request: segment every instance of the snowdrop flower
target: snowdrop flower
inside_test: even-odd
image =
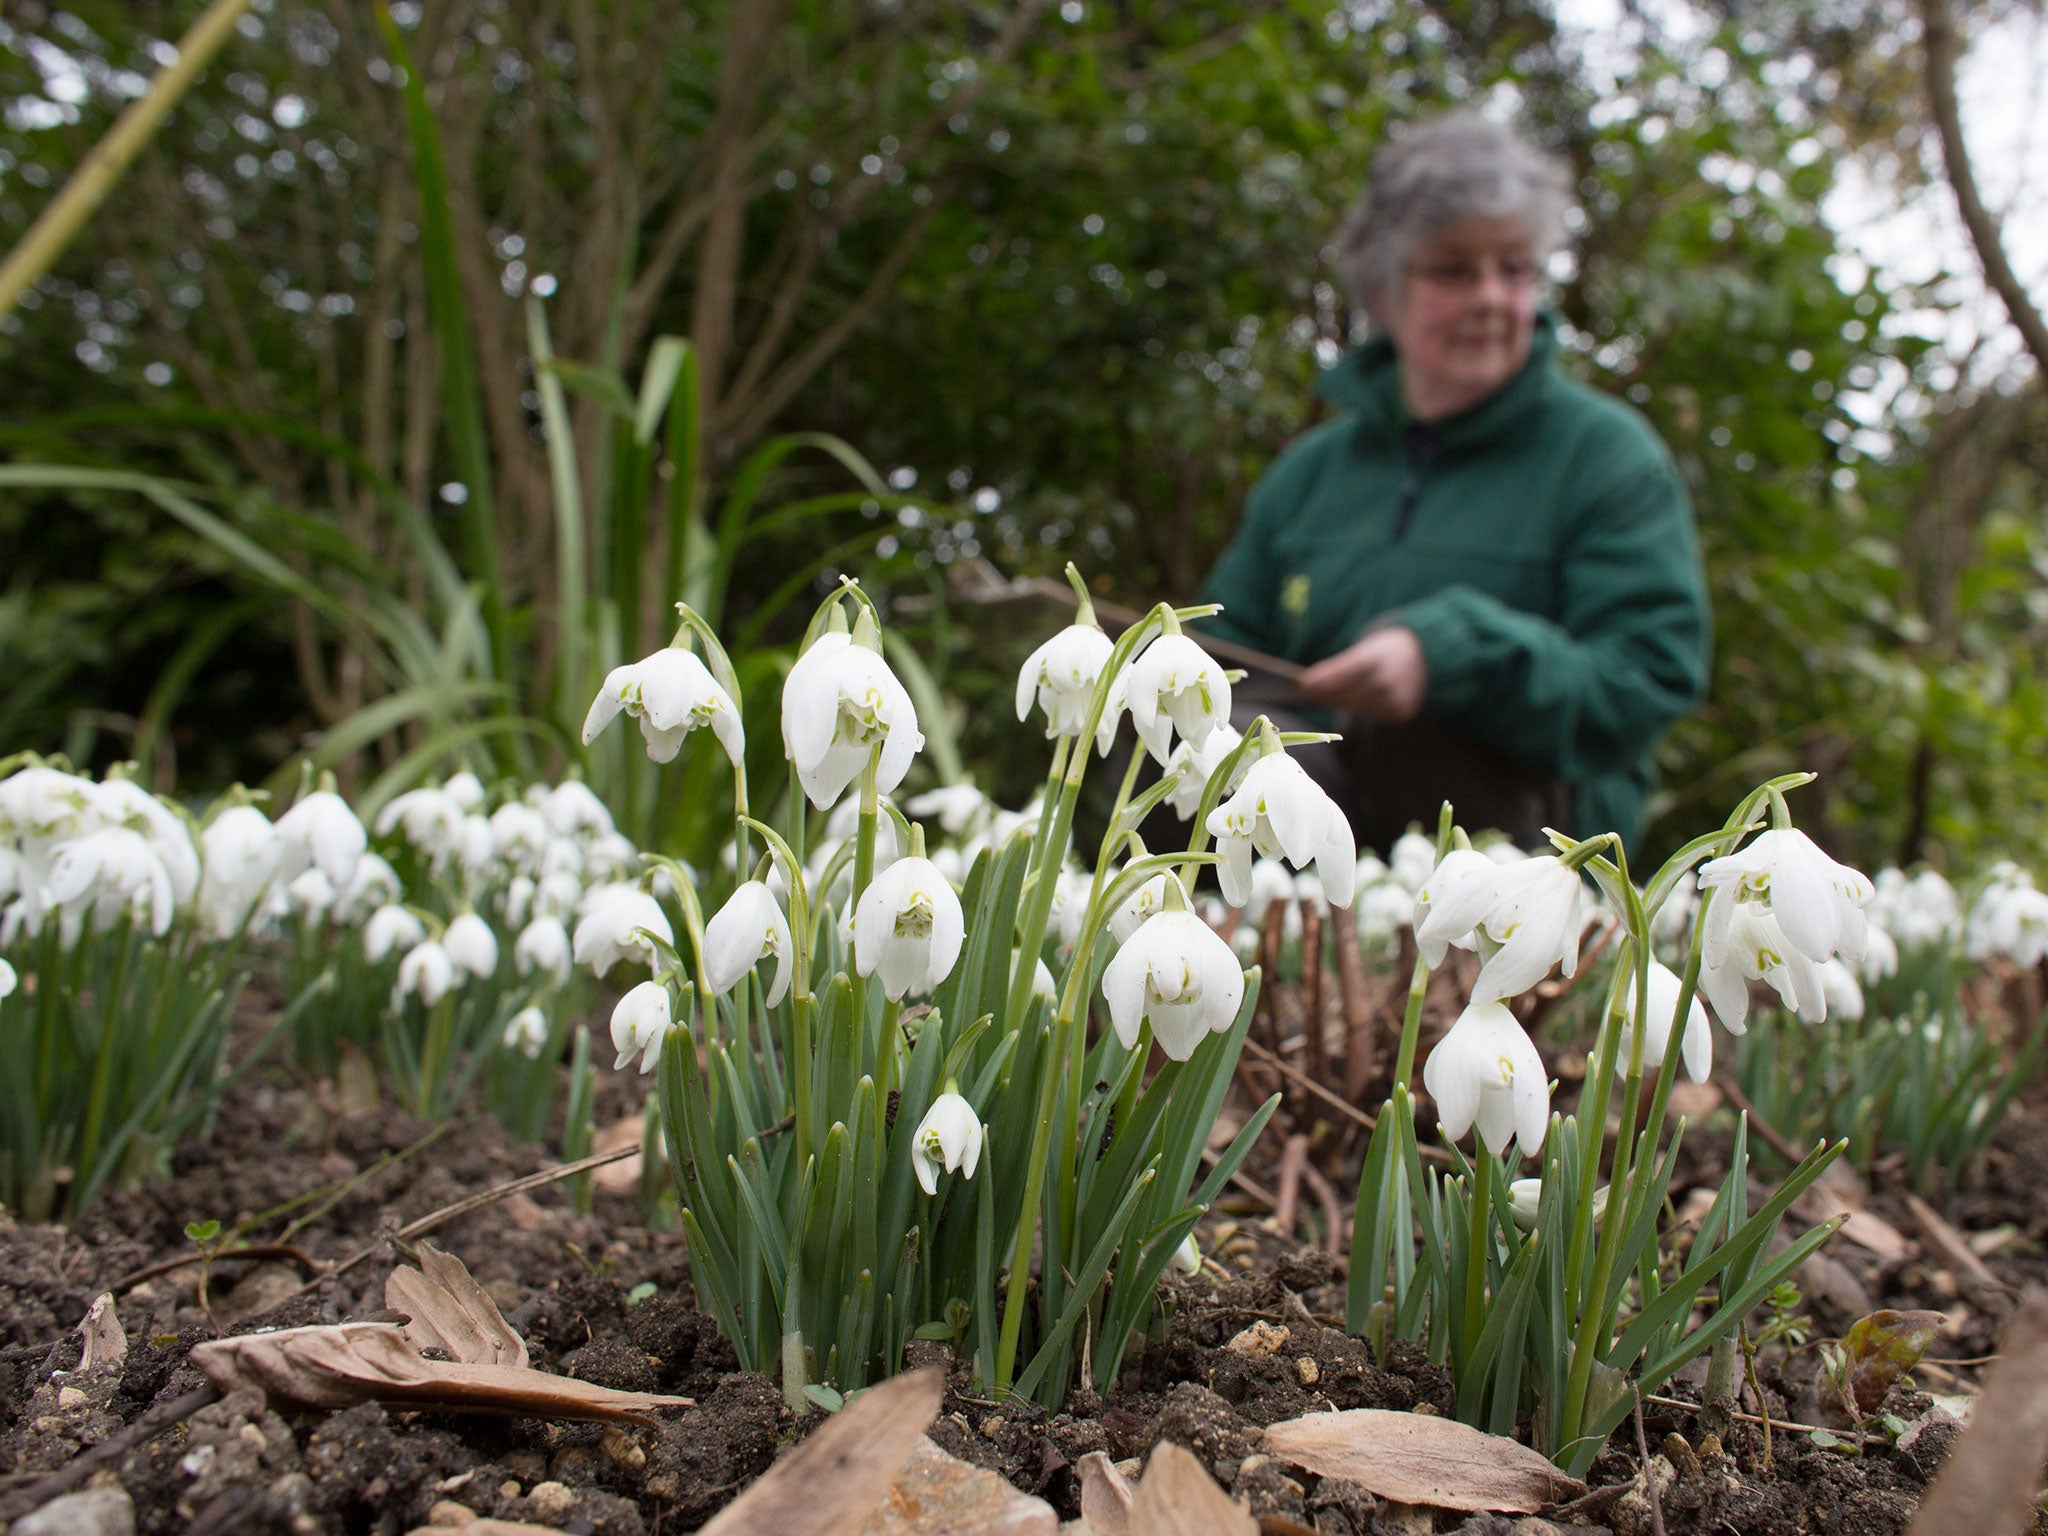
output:
[[[1511,1180],[1508,1187],[1512,1216],[1518,1228],[1525,1232],[1534,1230],[1540,1214],[1543,1181],[1541,1176]],[[1592,1203],[1592,1219],[1597,1223],[1603,1219],[1609,1196],[1609,1186],[1601,1185],[1595,1190]]]
[[[515,1013],[508,1022],[502,1036],[502,1045],[508,1049],[516,1049],[529,1060],[538,1060],[548,1040],[549,1026],[545,1012],[538,1005],[529,1005]]]
[[[615,827],[609,812],[586,783],[571,779],[544,791],[537,805],[558,837],[569,838],[581,835],[593,838],[614,833]]]
[[[1186,905],[1186,891],[1173,871],[1162,871],[1147,880],[1110,916],[1109,925],[1112,936],[1120,944],[1127,941],[1141,925],[1166,907],[1169,881],[1182,906]]]
[[[147,838],[125,827],[108,827],[58,845],[43,887],[50,903],[63,911],[63,944],[74,944],[88,912],[103,927],[125,913],[147,923],[153,933],[159,937],[168,931],[174,915],[175,898],[170,874]]]
[[[913,1133],[911,1149],[913,1168],[919,1184],[929,1197],[937,1194],[937,1173],[959,1171],[963,1179],[973,1179],[984,1141],[984,1128],[972,1105],[957,1092],[948,1091],[938,1096]]]
[[[1419,893],[1438,865],[1434,839],[1412,830],[1397,839],[1389,852],[1389,876],[1412,893]]]
[[[235,805],[222,810],[202,831],[203,870],[196,901],[200,919],[216,939],[226,942],[243,932],[255,907],[279,867],[283,855],[282,839],[263,812],[252,805]]]
[[[1488,1151],[1499,1154],[1513,1141],[1524,1156],[1537,1154],[1546,1138],[1550,1090],[1539,1052],[1508,1008],[1500,1001],[1476,1001],[1466,1008],[1424,1062],[1424,1084],[1435,1101],[1444,1135],[1455,1142],[1476,1124]]]
[[[1422,958],[1432,969],[1441,965],[1448,946],[1474,950],[1478,946],[1471,922],[1458,932],[1449,932],[1443,923],[1432,919],[1443,908],[1450,893],[1470,878],[1489,879],[1496,869],[1485,856],[1470,848],[1452,847],[1415,888],[1411,916]],[[1396,871],[1400,866],[1398,843]],[[1434,860],[1434,844],[1429,847]]]
[[[1966,938],[1966,955],[1975,961],[2001,956],[2025,968],[2037,965],[2048,953],[2048,894],[2035,889],[2030,876],[2014,868],[2004,882],[1987,889],[1971,911]]]
[[[1169,1266],[1180,1275],[1191,1277],[1200,1273],[1202,1266],[1202,1256],[1194,1234],[1190,1232],[1169,1261]]]
[[[1471,996],[1474,1003],[1495,1002],[1529,989],[1557,964],[1570,977],[1577,966],[1583,888],[1579,873],[1554,856],[1545,855],[1504,866],[1478,855],[1486,874],[1476,872],[1455,880],[1438,896],[1433,896],[1427,916],[1422,916],[1423,900],[1418,896],[1417,943],[1441,951],[1444,944],[1475,930],[1501,946],[1484,959]]]
[[[1827,1004],[1818,965],[1787,942],[1773,913],[1761,903],[1729,901],[1730,920],[1721,926],[1710,922],[1704,937],[1699,989],[1724,1027],[1734,1034],[1745,1033],[1750,981],[1762,980],[1772,986],[1786,1006],[1810,1024],[1825,1020]]]
[[[303,924],[310,928],[320,927],[337,901],[337,894],[332,883],[321,869],[314,867],[305,870],[285,885],[284,890],[288,911],[298,916]]]
[[[767,884],[758,880],[743,881],[705,926],[705,977],[714,993],[724,995],[759,962],[772,956],[776,961],[775,973],[764,998],[770,1008],[781,1002],[790,984],[793,938],[789,923]]]
[[[396,829],[408,844],[426,854],[437,868],[454,851],[464,812],[452,797],[440,788],[423,787],[401,794],[388,803],[375,819],[372,829],[377,837],[387,837]]]
[[[1264,751],[1246,771],[1239,789],[1213,811],[1205,824],[1224,858],[1217,873],[1225,898],[1240,906],[1250,897],[1252,854],[1284,860],[1298,870],[1313,862],[1326,899],[1338,909],[1350,907],[1356,870],[1356,847],[1348,820],[1327,793],[1268,735],[1272,750]]]
[[[426,1007],[432,1008],[456,987],[460,979],[455,963],[445,948],[437,941],[427,940],[416,945],[401,959],[393,994],[393,1007],[398,1008],[407,997],[417,994]]]
[[[472,813],[478,810],[486,798],[485,788],[474,772],[464,769],[450,777],[442,789],[464,814]]]
[[[1200,749],[1185,740],[1176,747],[1166,769],[1167,774],[1178,774],[1174,787],[1167,796],[1167,802],[1182,821],[1190,821],[1198,811],[1210,780],[1223,761],[1242,741],[1240,733],[1226,723],[1216,725]],[[1243,782],[1244,765],[1242,761],[1232,783],[1223,786],[1226,793]]]
[[[1293,938],[1299,934],[1301,922],[1300,915],[1294,904],[1295,897],[1294,882],[1283,864],[1270,859],[1259,859],[1252,864],[1249,880],[1249,890],[1242,907],[1242,913],[1247,923],[1255,927],[1263,926],[1267,912],[1277,901],[1287,908],[1283,923],[1283,938]]]
[[[347,887],[367,847],[367,833],[347,802],[331,791],[317,791],[302,798],[275,823],[282,840],[283,850],[279,875],[287,883],[308,868],[318,867],[337,892]]]
[[[1900,960],[1899,947],[1890,933],[1883,928],[1873,925],[1868,929],[1864,956],[1860,968],[1861,981],[1871,984],[1895,976],[1898,972]]]
[[[1231,1029],[1243,997],[1244,975],[1232,950],[1197,915],[1185,910],[1166,910],[1147,920],[1118,950],[1104,971],[1101,985],[1117,1036],[1127,1050],[1136,1047],[1142,1023],[1150,1022],[1159,1045],[1171,1059],[1186,1061],[1207,1034]]]
[[[1853,961],[1862,959],[1866,922],[1863,907],[1875,893],[1873,883],[1858,871],[1830,858],[1804,833],[1792,828],[1777,828],[1763,832],[1738,853],[1706,862],[1697,873],[1701,890],[1725,890],[1724,896],[1709,907],[1707,942],[1712,942],[1716,928],[1726,930],[1738,907],[1749,903],[1767,907],[1789,946],[1816,964],[1838,953]]]
[[[648,894],[631,885],[613,885],[594,888],[585,899],[584,911],[574,930],[573,953],[576,964],[589,966],[600,979],[621,959],[652,965],[655,949],[644,934],[652,934],[665,943],[673,944],[673,930],[658,903]]]
[[[520,932],[515,942],[513,957],[516,974],[523,977],[538,971],[550,976],[559,986],[568,980],[573,964],[573,950],[568,930],[559,918],[552,916],[534,918]]]
[[[1374,948],[1385,948],[1412,920],[1415,900],[1408,890],[1392,880],[1384,880],[1366,888],[1358,896],[1353,909],[1360,943]]]
[[[12,994],[18,989],[18,977],[13,965],[4,959],[0,959],[0,1000]]]
[[[531,913],[536,884],[530,876],[516,873],[507,883],[499,897],[500,912],[508,927],[519,928],[525,925]]]
[[[1049,916],[1049,926],[1058,936],[1062,953],[1071,951],[1078,940],[1092,886],[1092,878],[1083,872],[1063,868],[1056,877],[1053,898]]]
[[[536,884],[531,901],[531,916],[536,917],[552,917],[563,920],[576,913],[583,904],[586,895],[582,882],[573,875],[561,871],[542,877]]]
[[[1819,968],[1820,983],[1828,1010],[1841,1019],[1852,1023],[1862,1020],[1865,1012],[1865,999],[1855,971],[1837,956],[1821,964]]]
[[[956,964],[964,938],[964,917],[957,894],[930,860],[913,853],[876,876],[861,895],[854,914],[854,955],[859,975],[868,976],[879,970],[885,996],[896,1002],[910,992],[928,993],[942,982]]]
[[[1057,987],[1055,979],[1043,958],[1034,960],[1033,978],[1031,986],[1031,995],[1034,999],[1045,1002],[1049,1008],[1057,1003]]]
[[[107,824],[125,826],[141,834],[170,876],[175,903],[182,907],[194,898],[201,880],[201,859],[186,821],[175,811],[139,785],[127,779],[110,778],[94,787],[95,808]]]
[[[441,941],[454,964],[479,979],[486,979],[496,972],[499,958],[498,942],[495,934],[488,923],[474,912],[464,912],[450,921]]]
[[[546,817],[534,807],[518,802],[511,802],[497,808],[488,819],[498,856],[516,870],[529,874],[538,868],[552,835]]]
[[[913,701],[879,652],[839,631],[821,634],[791,668],[782,693],[782,724],[785,749],[811,802],[821,810],[831,806],[863,770],[874,747],[880,746],[876,788],[886,794],[897,787],[923,743]]]
[[[397,901],[402,894],[402,884],[387,861],[375,852],[366,852],[356,863],[353,874],[337,895],[333,915],[336,921],[353,927],[378,906]]]
[[[907,814],[916,819],[936,818],[941,829],[949,835],[958,836],[968,831],[991,807],[988,797],[969,782],[937,788],[909,800],[903,806]]]
[[[1649,966],[1642,1063],[1645,1068],[1653,1071],[1663,1066],[1683,980],[1668,967],[1652,959]],[[1698,995],[1691,1000],[1680,1044],[1681,1057],[1688,1075],[1696,1082],[1704,1082],[1711,1072],[1712,1050],[1711,1028],[1707,1013]],[[1635,1014],[1635,983],[1632,977],[1624,994],[1624,1026],[1622,1052],[1630,1052]]]
[[[1112,640],[1094,623],[1076,622],[1044,642],[1027,658],[1019,672],[1016,694],[1017,719],[1021,722],[1028,718],[1034,701],[1047,717],[1046,738],[1079,736],[1085,728],[1092,697],[1114,648]]]
[[[615,1007],[611,1022],[611,1038],[618,1053],[615,1068],[624,1068],[637,1052],[641,1057],[640,1070],[642,1074],[650,1073],[658,1060],[664,1037],[672,1022],[671,1003],[667,987],[649,980],[639,984],[626,994]]]
[[[1199,749],[1217,726],[1228,722],[1231,712],[1231,689],[1224,668],[1184,633],[1170,632],[1157,636],[1125,670],[1118,682],[1137,734],[1162,767],[1171,760],[1174,732]]]
[[[639,719],[649,758],[658,763],[672,762],[689,732],[709,726],[731,762],[737,767],[744,758],[744,733],[737,704],[694,652],[671,646],[636,662],[611,669],[589,709],[581,734],[586,746],[622,711]]]
[[[361,940],[365,958],[372,964],[379,964],[395,951],[411,949],[426,940],[426,930],[423,921],[409,909],[395,904],[388,904],[376,910],[363,926]]]
[[[466,879],[472,886],[497,873],[501,866],[495,836],[487,818],[480,815],[464,817],[458,826],[453,849],[455,861]]]

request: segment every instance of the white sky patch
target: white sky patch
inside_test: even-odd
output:
[[[1907,198],[1851,159],[1836,168],[1837,185],[1822,209],[1848,250],[1836,276],[1853,287],[1865,263],[1883,287],[1927,283],[1948,274],[1936,296],[1950,307],[1903,310],[1889,318],[1889,330],[1937,339],[1959,366],[1967,358],[1970,377],[1979,382],[2030,367],[2002,303],[1988,289],[1942,173],[1938,140],[1931,130],[1919,147],[1933,185]],[[1973,37],[1959,70],[1958,90],[1969,153],[1986,203],[2001,218],[2005,253],[2040,308],[2048,309],[2048,20],[2039,12],[2017,14]],[[1613,93],[1643,34],[1617,0],[1556,0],[1560,28],[1595,84]],[[1705,22],[1681,0],[1651,0],[1668,37],[1679,40],[1699,37]]]

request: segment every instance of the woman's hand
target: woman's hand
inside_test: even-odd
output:
[[[1410,720],[1419,712],[1427,692],[1428,667],[1421,644],[1414,632],[1404,626],[1391,625],[1373,630],[1342,651],[1307,668],[1300,679],[1301,690],[1310,700],[1349,711],[1367,720],[1397,723]]]

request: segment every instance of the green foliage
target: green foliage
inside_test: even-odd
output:
[[[1947,986],[1937,993],[1917,992],[1905,1009],[1845,1017],[1838,1009],[1822,1024],[1808,1024],[1778,1008],[1760,1010],[1737,1045],[1736,1073],[1758,1113],[1797,1146],[1821,1137],[1846,1140],[1851,1161],[1864,1168],[1884,1152],[1903,1152],[1911,1177],[1954,1184],[1973,1169],[2017,1094],[2033,1079],[2048,1048],[2048,1015],[2037,1021],[2022,1038],[2012,1039],[1960,1005],[1954,964],[1939,965]]]

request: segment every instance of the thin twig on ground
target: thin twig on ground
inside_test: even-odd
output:
[[[11,1521],[83,1483],[96,1467],[120,1456],[217,1399],[220,1393],[209,1383],[157,1407],[125,1429],[76,1456],[64,1466],[26,1488],[16,1492],[10,1501],[0,1502],[0,1517]]]
[[[1632,1383],[1631,1392],[1634,1399],[1633,1414],[1635,1436],[1643,1469],[1644,1484],[1650,1508],[1652,1526],[1655,1536],[1667,1536],[1661,1508],[1661,1497],[1652,1468],[1642,1413],[1642,1396]]]

